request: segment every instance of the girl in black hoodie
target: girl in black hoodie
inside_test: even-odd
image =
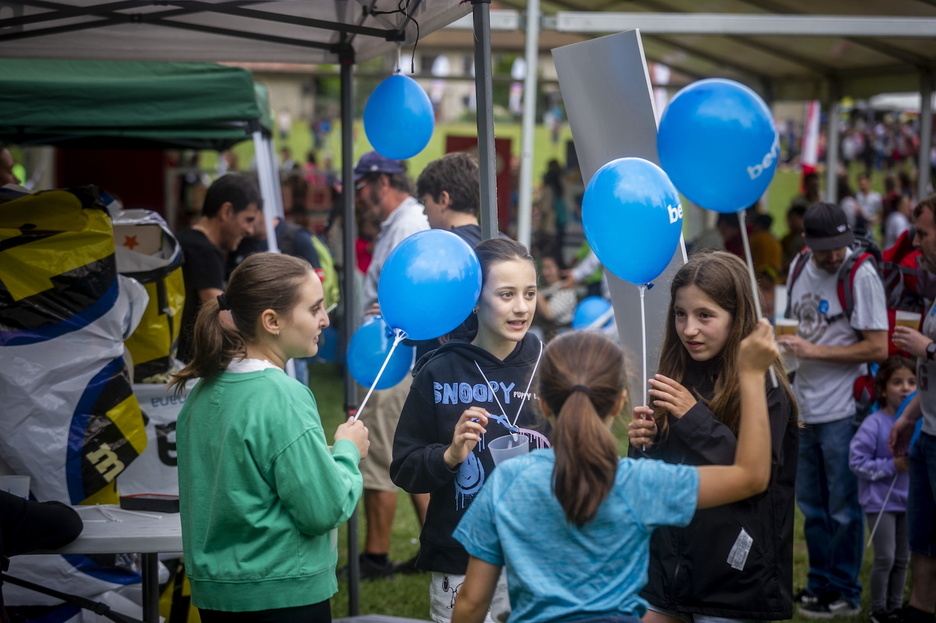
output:
[[[779,357],[775,363],[777,387],[765,386],[771,433],[771,478],[766,492],[728,505],[697,511],[688,527],[659,527],[651,537],[648,581],[640,595],[650,603],[643,623],[701,623],[713,617],[726,620],[779,620],[792,618],[794,485],[798,450],[798,430],[796,405]],[[698,466],[733,464],[741,415],[741,396],[737,355],[742,338],[752,331],[758,320],[747,268],[737,256],[723,252],[695,254],[674,276],[658,375],[650,380],[650,406],[636,407],[629,429],[630,456],[659,459],[668,463]]]
[[[477,324],[477,330],[469,340],[452,340],[420,359],[414,370],[415,378],[396,429],[390,473],[394,483],[410,493],[432,493],[422,532],[416,567],[433,572],[430,588],[430,617],[439,623],[449,622],[455,598],[467,568],[468,554],[453,537],[453,530],[495,466],[488,447],[492,440],[506,435],[527,436],[531,449],[548,447],[548,441],[541,431],[532,382],[545,345],[529,332],[536,306],[537,279],[534,262],[524,245],[504,237],[484,241],[475,248],[482,270],[482,292],[468,324]],[[506,585],[501,592],[506,600]]]

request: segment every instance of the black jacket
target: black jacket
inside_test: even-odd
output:
[[[509,433],[508,422],[517,424],[523,434],[530,438],[530,449],[548,446],[531,379],[543,348],[542,341],[528,333],[503,362],[483,349],[461,341],[449,342],[421,358],[414,370],[415,379],[403,407],[394,438],[390,475],[394,483],[410,493],[432,493],[420,539],[421,545],[416,564],[419,568],[439,572],[465,574],[469,555],[451,535],[462,516],[495,466],[485,443]],[[452,441],[455,424],[463,412],[471,406],[480,406],[491,414],[484,437],[470,456],[453,471],[444,464],[443,454]]]
[[[772,388],[767,381],[767,400],[771,426],[772,466],[770,483],[764,493],[732,504],[697,511],[688,527],[659,527],[651,537],[648,583],[640,595],[652,604],[673,611],[731,618],[778,620],[792,618],[792,599],[794,488],[798,450],[798,426],[792,417],[793,405],[782,387]],[[670,434],[645,453],[631,449],[631,456],[647,456],[673,464],[702,465],[729,465],[734,462],[737,438],[700,400],[681,419],[669,418]],[[708,399],[712,396],[714,381],[712,371],[721,368],[716,360],[707,365],[692,363],[682,385]],[[737,569],[729,563],[729,557],[743,529],[753,540],[746,559],[735,558]]]

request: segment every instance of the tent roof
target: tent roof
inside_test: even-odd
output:
[[[248,138],[255,129],[271,130],[272,125],[266,88],[253,82],[252,74],[245,69],[206,63],[162,63],[154,62],[35,60],[6,59],[0,66],[0,138],[17,143],[35,143],[90,147],[184,147],[221,149]]]
[[[399,42],[411,44],[418,38],[471,12],[471,3],[458,0],[409,0],[410,17],[398,13],[399,0],[116,0],[73,0],[58,2],[44,0],[4,1],[0,21],[0,57],[190,61],[279,62],[337,64],[344,58],[357,63],[395,50]]]
[[[920,72],[936,72],[936,2],[929,0],[763,0],[542,0],[543,29],[591,37],[639,27],[646,57],[650,61],[665,64],[674,70],[674,81],[686,82],[704,77],[722,77],[742,81],[772,99],[801,99],[824,98],[835,83],[841,94],[864,98],[881,92],[916,91],[920,88]],[[525,10],[527,0],[501,0],[500,6]]]

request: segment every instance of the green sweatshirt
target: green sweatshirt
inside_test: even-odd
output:
[[[329,599],[336,591],[337,527],[350,517],[362,492],[358,450],[350,440],[339,440],[329,449],[311,390],[276,368],[246,373],[225,372],[212,379],[200,380],[185,402],[177,421],[177,449],[184,551],[194,604],[201,608],[226,611],[251,611],[309,605]]]

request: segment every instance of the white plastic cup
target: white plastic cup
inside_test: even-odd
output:
[[[30,477],[22,475],[2,475],[0,478],[0,491],[4,491],[21,498],[28,499],[30,487]]]
[[[512,435],[508,434],[488,442],[487,445],[493,460],[496,465],[511,458],[529,453],[529,439],[524,435],[517,435],[517,440],[514,441]]]
[[[799,321],[795,319],[783,318],[777,318],[775,322],[776,324],[776,335],[796,335],[797,333]]]
[[[901,310],[896,310],[896,325],[910,328],[915,330],[919,330],[922,316],[921,313]]]

